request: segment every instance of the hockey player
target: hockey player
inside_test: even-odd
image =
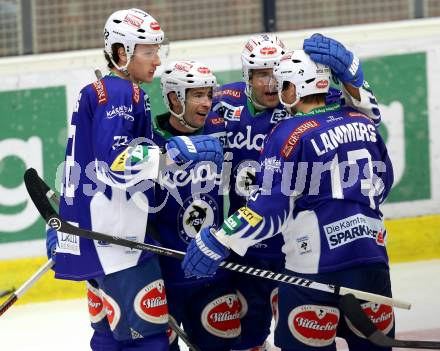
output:
[[[190,339],[202,350],[221,351],[229,351],[237,339],[240,333],[239,303],[238,298],[226,272],[221,272],[213,278],[193,279],[185,279],[179,260],[161,256],[160,263],[167,292],[167,298],[170,316],[183,326]],[[157,189],[156,198],[161,209],[156,215],[155,219],[158,238],[163,246],[178,250],[185,251],[188,243],[202,228],[220,225],[223,221],[223,202],[219,187],[221,179],[220,172],[212,163],[205,162],[199,164],[188,172],[180,172],[176,174],[163,174],[164,189]],[[169,111],[154,118],[154,141],[160,146],[164,145],[171,137],[181,135],[187,136],[216,133],[222,129],[218,119],[207,118],[212,102],[213,90],[216,86],[216,79],[209,67],[197,61],[186,60],[172,62],[166,67],[161,77],[161,87],[164,101]],[[177,339],[172,332],[170,340],[172,350],[179,350]],[[169,187],[174,187],[182,201],[170,196]]]
[[[225,159],[231,159],[232,171],[230,196],[230,215],[244,205],[255,182],[255,178],[260,167],[258,160],[265,136],[277,123],[287,116],[287,112],[279,100],[276,90],[269,83],[273,77],[272,70],[287,49],[278,37],[272,34],[262,34],[252,37],[246,44],[241,55],[242,65],[243,81],[224,85],[220,88],[214,99],[212,115],[224,118],[226,132]],[[315,35],[304,41],[304,48],[317,55],[316,61],[327,61],[342,84],[342,92],[331,87],[326,99],[327,104],[335,102],[355,106],[375,121],[380,122],[380,115],[376,101],[370,90],[363,86],[363,74],[358,59],[338,42],[321,35]],[[275,282],[256,280],[249,276],[237,275],[235,282],[242,305],[242,332],[241,341],[235,348],[240,351],[258,347],[264,351],[265,340],[270,333],[270,327],[272,316],[272,306],[276,307],[277,292]],[[283,269],[284,258],[280,248],[283,242],[281,237],[276,237],[249,248],[245,257],[233,256],[232,260],[238,263],[276,271]]]
[[[262,174],[258,179],[258,189],[252,193],[247,204],[227,219],[219,232],[204,228],[189,245],[183,265],[186,275],[209,276],[215,272],[219,263],[227,257],[230,248],[242,256],[252,245],[281,232],[284,238],[285,272],[325,283],[342,285],[391,297],[391,287],[386,249],[386,232],[379,206],[387,197],[393,182],[393,170],[384,142],[373,123],[365,114],[351,107],[342,107],[337,104],[326,105],[325,97],[330,85],[330,67],[313,62],[304,51],[298,50],[284,55],[274,72],[281,102],[293,112],[294,116],[279,123],[269,134],[261,156]],[[335,341],[336,335],[345,338],[351,350],[385,350],[372,345],[339,313],[337,295],[280,283],[278,301],[279,317],[275,333],[275,344],[283,350],[336,350]],[[392,335],[394,331],[394,315],[391,307],[367,302],[362,307],[379,329]]]
[[[160,148],[151,144],[152,128],[149,99],[147,94],[138,86],[140,82],[151,83],[156,68],[161,64],[158,52],[165,35],[158,22],[146,12],[136,9],[116,11],[107,20],[104,31],[105,53],[111,73],[82,89],[70,122],[65,164],[60,214],[65,220],[83,228],[121,236],[132,241],[152,242],[146,232],[150,203],[154,203],[152,182],[157,176],[162,157]],[[88,281],[88,298],[90,317],[94,333],[90,343],[92,350],[168,350],[167,327],[168,311],[164,285],[157,256],[145,251],[132,250],[102,241],[94,241],[49,230],[47,240],[50,257],[56,244],[56,278]],[[195,163],[207,156],[209,160],[221,165],[223,154],[222,146],[217,139],[202,136],[189,139],[173,138],[165,145],[176,163]]]

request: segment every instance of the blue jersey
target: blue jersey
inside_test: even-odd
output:
[[[310,114],[286,119],[278,124],[269,135],[260,160],[261,171],[258,179],[259,189],[252,193],[247,204],[227,219],[224,224],[226,235],[219,235],[219,240],[240,254],[244,254],[249,246],[282,232],[284,240],[283,252],[286,256],[286,269],[303,273],[318,273],[338,270],[357,265],[379,262],[389,263],[385,249],[386,234],[379,206],[387,196],[393,183],[393,170],[385,145],[374,124],[366,115],[354,109],[335,104],[313,110]]]
[[[153,191],[151,184],[142,183],[142,179],[152,179],[157,176],[159,164],[159,152],[158,148],[144,149],[132,148],[139,151],[144,162],[132,168],[129,144],[137,138],[152,138],[152,131],[149,98],[138,86],[130,81],[113,76],[107,76],[102,79],[84,87],[81,91],[70,122],[64,170],[60,208],[60,214],[62,218],[72,224],[82,228],[120,236],[127,239],[142,242],[150,240],[146,236],[146,227],[149,213],[148,204],[152,201]],[[100,241],[94,241],[59,232],[58,236],[56,278],[79,280],[84,280],[132,267],[152,254],[144,251],[134,250]],[[145,146],[149,140],[140,139]]]
[[[221,191],[221,177],[209,163],[201,162],[190,170],[180,170],[176,172],[161,172],[159,182],[161,186],[156,188],[156,206],[158,210],[154,217],[154,226],[161,244],[166,247],[186,252],[187,245],[202,228],[209,226],[219,226],[223,221],[223,197]],[[167,285],[176,284],[192,285],[205,283],[213,278],[197,279],[185,279],[179,260],[167,257],[160,257],[161,266],[164,279]],[[184,134],[173,129],[169,123],[170,113],[154,117],[154,142],[159,146],[164,146],[170,137]],[[202,134],[210,135],[222,130],[223,121],[216,118],[208,117],[204,127],[193,134]],[[219,271],[215,278],[225,276],[226,271]]]
[[[265,137],[275,125],[288,115],[282,104],[274,108],[264,110],[257,113],[245,93],[245,82],[238,82],[224,85],[220,88],[213,101],[212,116],[224,118],[225,126],[224,138],[225,142],[225,161],[230,162],[230,190],[229,195],[230,207],[229,214],[233,213],[238,209],[245,205],[250,193],[255,187],[255,180],[261,168],[258,161]],[[360,89],[361,101],[357,102],[344,90],[340,91],[331,87],[327,97],[327,104],[338,103],[342,105],[348,104],[352,106],[356,104],[358,109],[365,113],[377,123],[380,123],[380,115],[375,97],[367,85]],[[257,244],[248,250],[248,255],[266,258],[282,258],[280,248],[283,243],[281,236]],[[229,170],[225,168],[224,173]]]

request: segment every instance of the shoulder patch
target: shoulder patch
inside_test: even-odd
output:
[[[283,145],[281,152],[281,156],[285,157],[283,158],[288,158],[291,154],[297,145],[297,144],[301,137],[306,131],[319,127],[320,124],[316,121],[314,120],[310,120],[300,125],[293,130]]]
[[[95,81],[92,85],[97,95],[98,103],[99,104],[106,104],[108,99],[108,97],[105,85],[102,79],[101,80]]]
[[[132,95],[133,102],[137,104],[140,100],[140,90],[138,85],[134,83],[132,83],[133,90]]]

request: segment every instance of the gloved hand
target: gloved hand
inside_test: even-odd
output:
[[[362,86],[364,78],[363,73],[359,59],[350,51],[345,48],[341,43],[331,38],[318,34],[314,34],[309,38],[304,40],[303,47],[304,51],[308,54],[312,60],[318,63],[324,64],[329,66],[339,80],[343,83],[348,83],[358,88]]]
[[[184,271],[187,278],[194,276],[199,277],[209,277],[213,276],[218,268],[220,263],[229,256],[229,250],[216,239],[212,232],[213,230],[215,232],[213,227],[204,227],[189,244],[187,250],[185,257],[182,263],[182,268]]]
[[[180,165],[188,162],[192,162],[192,167],[196,165],[198,162],[205,161],[210,161],[215,163],[217,167],[217,173],[220,173],[223,161],[223,147],[220,141],[215,137],[203,135],[199,135],[197,136],[178,136],[170,138],[166,146],[168,154],[176,163]]]
[[[46,245],[47,255],[48,259],[52,258],[55,262],[56,260],[56,249],[58,242],[57,232],[56,230],[52,228],[48,228],[46,232],[47,235],[46,240]]]

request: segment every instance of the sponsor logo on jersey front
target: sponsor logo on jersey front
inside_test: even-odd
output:
[[[196,200],[192,197],[184,201],[183,205],[179,208],[178,215],[178,232],[180,237],[185,243],[189,243],[201,229],[219,223],[219,219],[218,206],[215,200],[207,194],[200,194]]]
[[[238,132],[231,131],[227,132],[227,138],[228,142],[227,146],[231,149],[241,149],[245,148],[248,150],[252,150],[261,151],[262,149],[265,137],[265,134],[255,134],[252,129],[252,126],[248,125],[246,127],[246,133]]]
[[[297,307],[290,312],[288,318],[288,327],[294,337],[301,342],[312,347],[324,347],[332,344],[336,336],[336,332],[339,320],[340,314],[337,308],[327,306],[309,305],[303,305]]]
[[[344,245],[349,244],[359,239],[370,239],[375,240],[378,245],[382,246],[386,246],[386,232],[382,221],[380,220],[369,217],[359,214],[351,216],[323,226],[323,228],[330,249],[334,249]]]
[[[87,282],[87,286],[88,290],[87,292],[88,304],[89,315],[91,323],[97,323],[101,321],[106,315],[104,304],[100,291],[92,286]]]
[[[158,279],[141,289],[137,294],[134,301],[134,308],[137,315],[141,318],[149,322],[156,324],[162,324],[168,322],[168,309],[164,283],[163,279]]]
[[[297,238],[296,239],[297,248],[299,255],[301,255],[308,254],[312,252],[311,243],[310,245],[310,240],[309,236],[302,236]]]
[[[281,152],[281,155],[286,158],[288,158],[294,150],[298,143],[302,135],[309,130],[319,127],[320,124],[316,121],[314,120],[310,120],[300,125],[294,129],[287,139],[283,145]]]
[[[60,253],[64,253],[76,255],[80,255],[81,254],[80,247],[80,239],[77,235],[68,234],[58,231],[57,233],[58,239],[57,252]]]
[[[245,106],[234,106],[229,104],[225,102],[221,102],[221,103],[216,105],[213,109],[213,111],[218,113],[223,116],[226,120],[235,121],[240,119],[241,113],[244,107]]]
[[[202,312],[201,319],[203,327],[211,334],[223,338],[235,338],[239,336],[241,331],[240,316],[240,304],[236,294],[227,294],[217,298],[206,305]]]
[[[106,111],[106,119],[112,119],[116,117],[121,117],[128,121],[132,122],[134,121],[134,117],[132,115],[133,110],[133,106],[132,105],[128,106],[124,105],[116,106],[116,107],[112,105],[110,110]]]
[[[230,96],[237,99],[241,97],[241,92],[240,90],[230,89],[224,89],[219,91],[217,91],[215,96]]]

